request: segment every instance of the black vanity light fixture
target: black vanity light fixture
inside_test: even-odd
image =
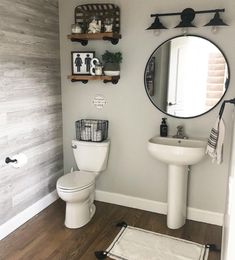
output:
[[[156,16],[154,21],[149,28],[146,29],[148,30],[157,29],[155,30],[162,29],[167,29],[160,21],[158,16]]]
[[[195,11],[191,8],[187,8],[185,9],[184,9],[180,15],[181,16],[181,20],[180,23],[174,28],[178,28],[193,27],[197,27],[191,22],[194,20],[195,16]]]
[[[227,26],[229,25],[225,23],[221,18],[218,11],[217,10],[213,18],[205,25],[203,26]]]
[[[221,26],[227,26],[227,25],[221,18],[219,14],[221,12],[225,12],[225,9],[217,9],[209,10],[195,11],[194,9],[190,8],[186,8],[181,12],[169,13],[155,14],[151,14],[151,17],[155,17],[155,21],[151,24],[152,25],[146,29],[149,30],[157,29],[155,30],[168,29],[160,22],[159,17],[164,16],[171,16],[180,15],[181,19],[180,23],[174,28],[180,28],[197,27],[192,23],[197,13],[198,14],[213,13],[215,14],[213,18],[205,25],[203,26],[210,26],[214,27]]]

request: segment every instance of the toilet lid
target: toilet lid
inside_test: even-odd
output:
[[[63,176],[58,179],[57,183],[57,187],[66,190],[72,190],[77,189],[75,190],[83,189],[87,187],[92,185],[95,181],[95,177],[91,174],[86,173],[81,171],[77,171],[70,173]]]

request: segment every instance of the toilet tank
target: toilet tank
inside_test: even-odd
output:
[[[79,169],[82,171],[100,172],[105,170],[107,166],[107,163],[109,151],[110,141],[108,140],[101,142],[88,142],[84,141],[72,140],[72,143],[73,151],[76,163]]]

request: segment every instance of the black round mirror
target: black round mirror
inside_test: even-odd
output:
[[[191,35],[186,36],[179,36],[168,40],[162,44],[153,52],[148,61],[146,66],[144,75],[145,87],[148,96],[153,105],[166,114],[174,117],[183,118],[190,118],[199,116],[213,109],[220,101],[223,97],[228,87],[229,81],[229,68],[227,60],[222,51],[212,42],[202,37]]]

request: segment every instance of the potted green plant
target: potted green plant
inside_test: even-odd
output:
[[[110,76],[116,76],[120,75],[120,64],[122,61],[122,56],[121,52],[115,52],[117,53],[110,52],[106,50],[106,52],[102,55],[102,59],[104,63],[104,74]]]

